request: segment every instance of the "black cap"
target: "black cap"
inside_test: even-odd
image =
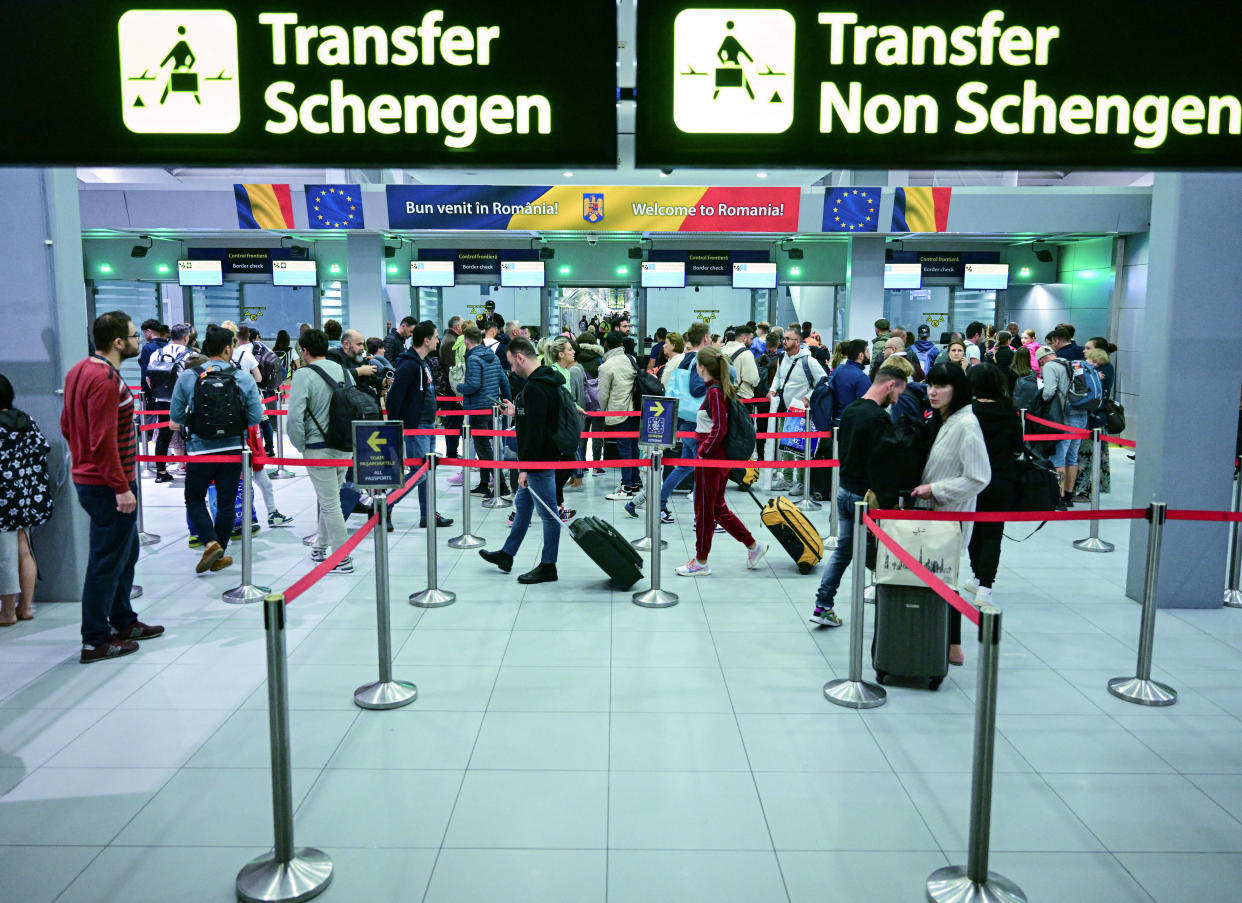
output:
[[[917,327],[917,333],[920,338],[928,338],[930,334],[930,328],[927,324],[923,324]]]
[[[485,302],[484,308],[489,311],[495,311],[495,302],[489,299],[489,300]]]

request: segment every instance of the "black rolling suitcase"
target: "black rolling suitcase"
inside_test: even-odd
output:
[[[877,682],[883,684],[889,676],[927,680],[931,690],[937,690],[948,672],[949,606],[929,588],[876,584],[875,629],[872,648],[873,663]]]
[[[569,534],[588,557],[605,571],[614,587],[621,590],[630,589],[642,576],[642,558],[626,539],[608,522],[593,516],[583,516],[575,519],[569,524]],[[531,497],[546,510],[550,510],[537,494],[531,492]]]

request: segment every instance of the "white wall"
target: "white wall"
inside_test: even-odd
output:
[[[648,334],[662,326],[671,331],[684,332],[700,315],[695,310],[714,311],[708,324],[712,333],[722,333],[729,326],[747,322],[751,317],[751,294],[749,290],[736,290],[726,285],[704,286],[677,289],[647,289]]]

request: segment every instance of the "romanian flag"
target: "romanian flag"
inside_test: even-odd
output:
[[[239,227],[245,229],[294,229],[294,221],[289,184],[234,184],[234,189]]]
[[[923,232],[947,232],[947,219],[950,205],[951,187],[897,187],[895,193],[891,229],[893,233]]]

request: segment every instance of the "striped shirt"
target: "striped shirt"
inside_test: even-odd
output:
[[[130,485],[136,478],[136,438],[134,430],[134,397],[118,371],[106,360],[93,356],[77,363],[66,376],[64,406],[61,417],[61,431],[69,444],[72,461],[72,479],[77,484],[109,486],[118,494],[130,491]]]

